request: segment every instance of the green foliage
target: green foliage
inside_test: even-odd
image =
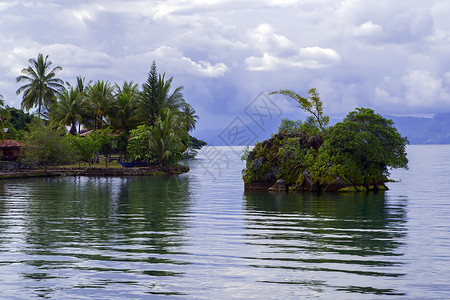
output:
[[[90,138],[89,136],[85,137],[81,137],[79,134],[76,136],[69,135],[68,140],[70,145],[74,150],[78,156],[82,161],[86,161],[90,164],[88,165],[91,166],[96,151],[96,147],[94,139]]]
[[[44,125],[42,121],[36,121],[29,127],[29,133],[26,134],[25,140],[28,145],[25,149],[25,161],[30,163],[44,165],[51,165],[73,163],[75,160],[75,154],[73,150],[70,146],[67,138],[62,130],[53,130],[49,127]]]
[[[10,117],[9,116],[9,121],[14,128],[18,131],[23,130],[27,130],[29,123],[30,125],[35,117],[29,114],[30,113],[25,113],[23,110],[12,107],[10,107],[6,106],[5,110],[6,110]]]
[[[27,110],[39,106],[39,113],[49,117],[48,127],[65,129],[69,125],[71,134],[75,135],[81,128],[98,130],[111,126],[114,130],[114,136],[96,131],[81,141],[81,137],[69,138],[72,146],[83,160],[97,161],[101,154],[107,159],[113,151],[120,152],[120,157],[130,150],[130,159],[153,161],[165,165],[173,163],[181,157],[181,152],[187,149],[192,155],[206,143],[188,135],[187,132],[193,130],[198,120],[195,109],[183,99],[182,87],[172,87],[173,77],[166,79],[165,74],[158,74],[154,61],[141,92],[136,83],[125,81],[122,86],[101,80],[86,83],[85,78],[77,77],[76,85],[67,84],[69,89],[65,89],[61,80],[56,78],[56,74],[62,67],[50,68],[51,62],[46,57],[39,53],[38,60],[30,59],[30,67],[22,70],[22,74],[16,81],[28,83],[18,89],[17,93],[24,93],[23,97],[22,108]],[[10,136],[21,138],[21,129],[26,130],[26,124],[30,122],[32,117],[22,111],[11,108],[12,115],[10,124],[6,123],[10,128]],[[153,125],[149,127],[137,129],[142,124]],[[136,130],[129,141],[131,130]],[[18,131],[14,130],[13,125]]]
[[[106,167],[107,165],[108,158],[112,151],[113,146],[112,143],[114,138],[113,133],[111,128],[107,128],[103,130],[97,130],[92,132],[88,135],[86,137],[82,137],[78,134],[77,136],[69,136],[68,139],[69,143],[76,153],[77,153],[81,160],[86,161],[91,165],[94,159],[96,153],[103,155],[105,157]]]
[[[175,122],[179,121],[176,115],[172,113],[167,109],[165,113],[165,118],[158,117],[153,128],[151,129],[149,137],[149,145],[150,151],[154,153],[158,161],[159,165],[164,166],[174,163],[183,158],[182,154],[185,149],[184,145],[181,142],[183,131],[185,136],[187,133]]]
[[[102,129],[104,121],[104,117],[110,114],[113,108],[114,98],[114,86],[108,81],[99,80],[93,84],[95,85],[90,86],[87,92],[94,119],[94,129]]]
[[[110,115],[110,121],[114,128],[124,133],[128,136],[130,130],[134,128],[139,124],[139,120],[137,110],[138,98],[139,94],[138,85],[132,82],[125,81],[122,86],[115,85],[117,92],[115,96],[115,100]]]
[[[128,157],[133,161],[151,161],[155,158],[153,153],[150,151],[149,144],[149,136],[152,129],[149,125],[141,125],[136,128],[130,131],[130,137],[127,148]]]
[[[384,118],[380,115],[375,113],[372,109],[362,108],[358,108],[354,111],[349,113],[343,122],[338,123],[330,129],[329,136],[324,145],[326,151],[333,159],[337,163],[343,165],[342,171],[344,175],[356,184],[362,184],[367,185],[379,182],[385,181],[388,174],[388,168],[407,168],[408,161],[406,155],[406,146],[408,142],[406,138],[401,136],[396,129],[392,121]]]
[[[142,86],[142,90],[140,102],[140,109],[141,117],[148,125],[152,126],[156,119],[156,117],[160,115],[161,107],[161,92],[158,88],[158,75],[155,61],[153,61],[151,68],[149,72],[147,80]]]
[[[52,105],[50,112],[51,119],[56,126],[62,126],[60,127],[70,126],[70,134],[75,135],[77,131],[76,125],[81,123],[85,117],[89,112],[90,107],[86,97],[76,89],[71,86],[70,90],[64,89],[58,94],[58,101],[53,104]]]
[[[256,144],[252,151],[245,150],[243,157],[246,161],[246,168],[243,172],[243,178],[245,183],[262,181],[267,180],[271,183],[280,178],[284,179],[289,186],[296,186],[301,188],[349,191],[348,190],[362,191],[386,189],[383,183],[387,180],[388,168],[407,168],[408,161],[405,152],[408,141],[397,132],[392,121],[384,118],[371,109],[359,108],[349,113],[343,121],[331,127],[325,127],[328,123],[328,117],[324,116],[321,101],[313,88],[310,92],[310,99],[305,99],[290,91],[280,91],[275,93],[287,95],[297,100],[304,109],[313,114],[304,122],[283,119],[279,128],[279,133],[273,135],[271,139]],[[347,190],[343,186],[353,186]]]
[[[248,157],[250,153],[250,151],[251,151],[249,146],[246,146],[244,149],[240,159],[242,160],[240,161],[247,161]]]
[[[278,128],[278,132],[293,133],[301,130],[302,121],[300,120],[295,121],[285,118],[281,120],[281,123],[279,127]]]
[[[321,130],[325,130],[328,125],[329,121],[329,117],[324,114],[323,109],[323,105],[318,93],[317,93],[315,88],[313,88],[308,91],[309,97],[305,98],[294,92],[289,90],[282,90],[276,91],[269,93],[269,95],[278,94],[284,95],[289,97],[293,99],[300,104],[300,107],[304,110],[312,114],[316,121],[318,126]]]
[[[114,140],[113,132],[112,128],[109,127],[103,130],[96,130],[91,133],[88,137],[94,141],[95,149],[96,152],[101,155],[105,158],[106,166],[107,168],[107,163],[109,159],[109,156],[112,154],[113,150],[113,138]]]

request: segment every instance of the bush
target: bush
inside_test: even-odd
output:
[[[67,164],[75,162],[77,158],[74,150],[70,146],[64,131],[60,130],[54,130],[47,126],[46,127],[42,121],[38,120],[32,123],[29,127],[29,131],[25,137],[25,142],[29,145],[25,147],[25,156],[24,161],[28,163],[43,165],[50,165]]]

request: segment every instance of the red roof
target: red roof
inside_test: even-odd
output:
[[[25,143],[11,139],[5,139],[2,144],[1,139],[0,142],[0,148],[20,148],[26,145]]]

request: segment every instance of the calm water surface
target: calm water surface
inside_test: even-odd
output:
[[[399,182],[389,184],[390,190],[384,193],[331,194],[289,193],[244,193],[241,172],[243,164],[239,159],[241,148],[206,147],[197,159],[186,162],[192,169],[189,173],[174,177],[98,178],[78,177],[0,181],[0,298],[11,299],[37,298],[74,299],[121,299],[164,298],[227,299],[231,298],[284,299],[314,298],[329,299],[405,299],[450,298],[450,146],[409,146],[410,170],[394,170],[391,177]]]

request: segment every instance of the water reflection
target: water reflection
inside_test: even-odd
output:
[[[406,208],[404,203],[390,203],[383,193],[356,193],[340,194],[286,193],[246,192],[244,197],[247,214],[248,244],[264,248],[255,267],[295,271],[303,271],[301,279],[297,278],[298,272],[292,273],[294,278],[270,279],[265,282],[275,283],[296,284],[320,291],[328,288],[349,293],[359,293],[397,295],[402,295],[404,291],[397,291],[395,286],[386,288],[388,278],[397,278],[405,275],[401,270],[406,234]],[[363,282],[360,276],[367,277],[366,285],[357,285]],[[319,273],[321,280],[316,280]]]
[[[191,204],[189,177],[167,177],[162,176],[151,178],[90,178],[86,177],[68,178],[40,178],[24,181],[0,181],[0,231],[10,230],[16,232],[15,251],[21,251],[20,264],[2,257],[0,264],[21,269],[14,271],[21,275],[21,280],[30,283],[30,289],[40,296],[47,296],[57,292],[50,287],[55,281],[64,279],[65,289],[78,288],[84,289],[103,288],[119,285],[123,295],[127,296],[127,289],[143,289],[146,293],[169,294],[178,294],[178,292],[156,286],[153,278],[163,276],[175,277],[184,276],[177,265],[188,264],[178,258],[185,241],[184,235],[188,225],[187,213]],[[0,249],[11,252],[10,244],[2,243]],[[26,186],[27,193],[23,194],[23,186]]]

